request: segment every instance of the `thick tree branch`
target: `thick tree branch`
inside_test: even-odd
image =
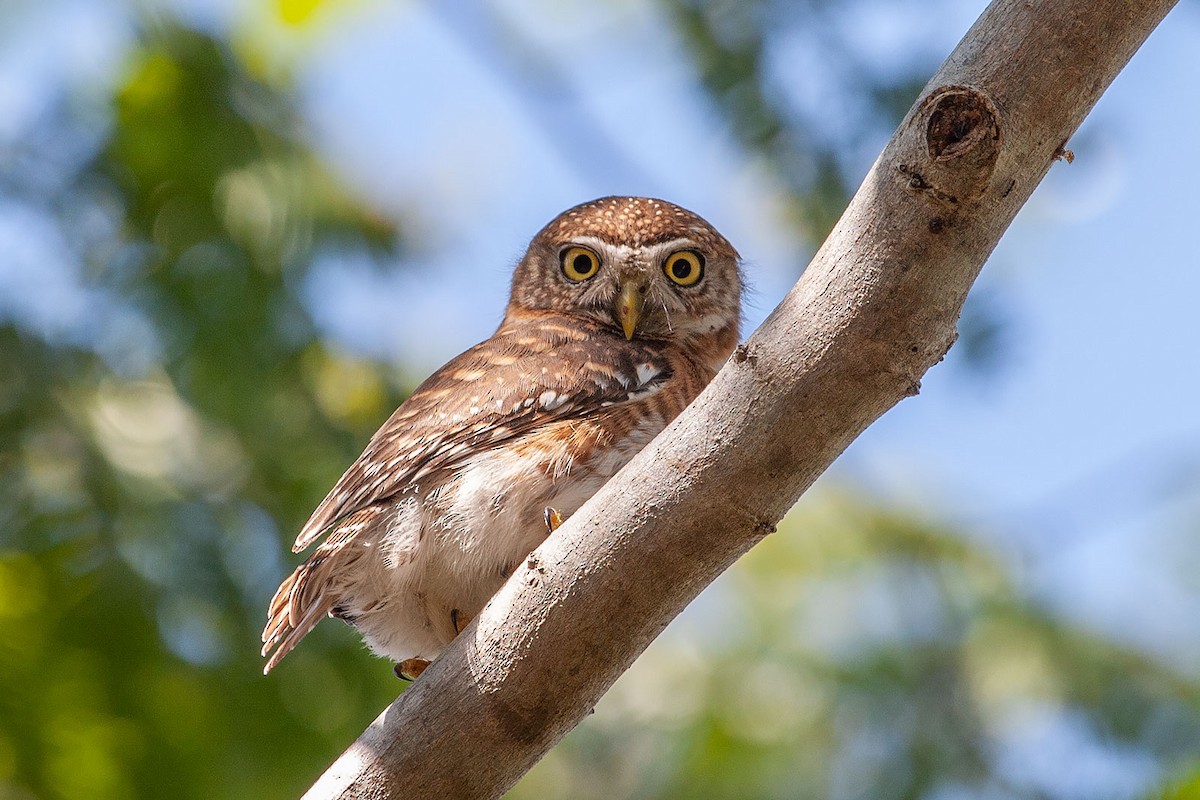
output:
[[[531,556],[462,636],[346,752],[307,794],[308,798],[497,798],[584,717],[621,673],[698,593],[767,533],[812,482],[863,429],[898,401],[917,392],[920,379],[954,342],[956,321],[968,289],[999,238],[1105,88],[1173,5],[1175,0],[998,0],[989,7],[926,87],[798,284],[689,409]]]

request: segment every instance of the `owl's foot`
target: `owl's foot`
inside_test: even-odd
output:
[[[451,621],[455,631],[456,635],[462,632],[462,631],[469,623],[471,619],[457,609],[451,609]]]
[[[427,660],[416,658],[411,658],[395,664],[393,670],[395,675],[399,678],[406,681],[413,681],[417,679],[429,665],[431,662]]]
[[[546,507],[544,513],[544,518],[548,533],[552,533],[563,524],[564,519],[558,511],[550,507]]]

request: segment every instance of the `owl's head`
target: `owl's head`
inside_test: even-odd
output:
[[[619,331],[627,338],[678,340],[715,337],[736,340],[740,318],[741,284],[738,253],[727,240],[700,216],[666,201],[637,197],[605,197],[573,207],[559,215],[536,235],[514,273],[509,312],[542,309],[586,317]]]

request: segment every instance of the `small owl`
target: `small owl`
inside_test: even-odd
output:
[[[397,675],[414,678],[482,608],[518,565],[568,515],[575,511],[693,400],[729,356],[739,337],[741,286],[738,255],[730,243],[700,216],[668,202],[639,197],[607,197],[574,207],[558,216],[536,235],[515,270],[506,315],[493,336],[459,355],[423,382],[378,431],[302,528],[293,549],[299,552],[324,535],[315,552],[282,583],[271,602],[263,639],[268,672],[327,614],[355,626],[372,650],[396,663]]]

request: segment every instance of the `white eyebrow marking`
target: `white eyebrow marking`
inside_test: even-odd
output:
[[[635,254],[642,253],[647,262],[653,264],[669,253],[682,249],[701,249],[701,245],[694,238],[682,237],[648,246],[633,246],[626,244],[613,244],[595,236],[581,235],[571,239],[569,243],[585,245],[600,254],[604,263],[623,262],[631,260]]]

